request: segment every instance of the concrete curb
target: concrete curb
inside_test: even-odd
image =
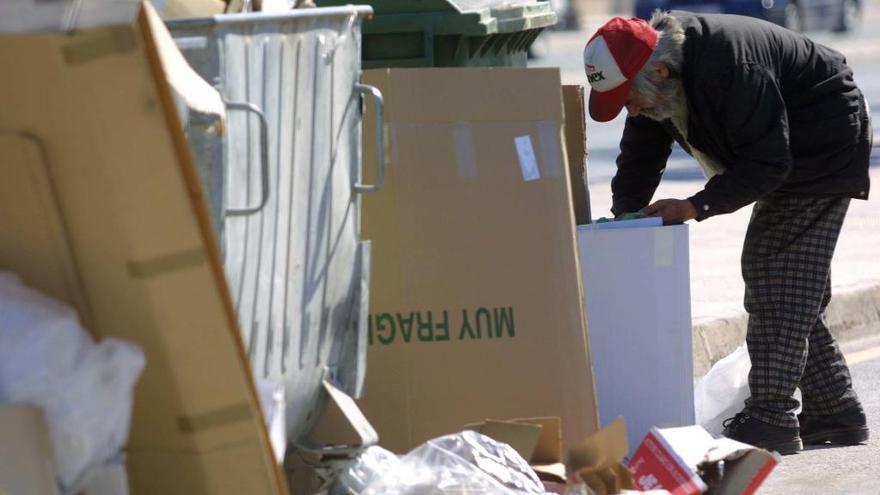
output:
[[[835,293],[828,309],[827,319],[832,332],[840,344],[880,334],[880,283]],[[719,360],[729,354],[745,341],[747,315],[744,313],[738,316],[695,323],[693,331],[694,377],[701,377]]]

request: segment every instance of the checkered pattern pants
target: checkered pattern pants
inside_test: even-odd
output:
[[[800,387],[803,400],[803,412],[811,414],[834,414],[858,404],[846,362],[825,322],[824,313],[831,297],[830,266],[835,247],[850,200],[846,198],[807,197],[772,193],[755,204],[745,240],[742,255],[742,272],[745,283],[745,308],[749,314],[747,344],[752,366],[749,378],[751,396],[746,403],[746,412],[757,419],[777,426],[799,427],[795,412],[798,404],[793,396],[796,388]]]

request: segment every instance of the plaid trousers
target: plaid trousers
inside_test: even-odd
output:
[[[831,297],[830,267],[833,253],[851,199],[845,198],[800,196],[772,193],[755,204],[745,239],[742,256],[742,273],[746,287],[744,304],[748,314],[747,345],[752,364],[749,379],[751,396],[746,402],[746,412],[757,419],[777,426],[797,427],[795,389],[801,387],[804,413],[820,415],[837,413],[858,404],[846,362],[825,322],[824,313]]]

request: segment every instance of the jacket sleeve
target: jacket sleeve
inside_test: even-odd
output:
[[[778,188],[789,174],[792,168],[792,159],[789,144],[789,130],[786,109],[778,84],[772,76],[761,66],[747,66],[734,78],[728,92],[714,96],[724,102],[719,118],[724,119],[727,140],[733,153],[732,162],[723,164],[727,171],[710,179],[703,190],[689,198],[698,211],[697,221],[701,221],[714,215],[732,212],[755,201]]]
[[[621,152],[617,159],[617,172],[611,183],[613,201],[612,212],[615,216],[625,213],[638,211],[648,205],[659,183],[672,148],[673,138],[660,123],[645,117],[627,117],[620,145]]]

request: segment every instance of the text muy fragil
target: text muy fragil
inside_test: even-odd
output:
[[[388,345],[398,342],[408,343],[415,342],[440,342],[454,340],[477,340],[515,337],[514,311],[512,307],[500,308],[481,308],[474,310],[463,309],[459,312],[452,312],[456,316],[460,316],[459,320],[451,320],[449,311],[422,311],[403,313],[380,313],[370,315],[368,320],[369,344]]]

